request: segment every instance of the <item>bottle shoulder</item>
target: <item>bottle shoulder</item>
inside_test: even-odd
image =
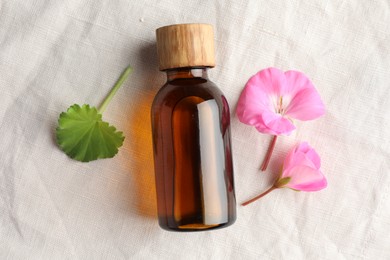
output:
[[[193,96],[201,98],[205,100],[214,99],[220,99],[224,95],[221,91],[212,81],[200,78],[201,79],[181,79],[170,81],[163,85],[156,95],[153,102],[154,106],[161,103],[172,102],[176,102],[184,98],[189,96]]]
[[[212,81],[201,78],[199,79],[181,79],[170,81],[163,85],[154,98],[152,108],[157,110],[161,105],[166,106],[173,106],[182,99],[188,97],[192,96],[201,98],[203,100],[208,100],[213,99],[217,100],[217,103],[220,103],[224,97],[221,91]]]

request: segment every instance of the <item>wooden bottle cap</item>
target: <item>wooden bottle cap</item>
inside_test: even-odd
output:
[[[211,67],[215,67],[213,30],[212,26],[208,24],[178,24],[176,25],[171,25],[159,28],[156,30],[157,48],[159,59],[159,69],[162,70],[177,68],[202,66]]]

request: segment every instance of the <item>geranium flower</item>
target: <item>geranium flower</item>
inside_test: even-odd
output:
[[[244,206],[249,204],[257,200],[272,191],[279,188],[289,188],[298,191],[306,191],[308,192],[321,190],[327,187],[327,181],[320,169],[320,157],[316,152],[307,142],[303,142],[294,147],[285,158],[282,171],[280,175],[271,188],[250,200],[242,204]]]
[[[237,107],[237,116],[241,122],[250,125],[255,126],[258,131],[262,133],[275,135],[262,167],[264,171],[267,165],[276,141],[276,136],[284,134],[287,135],[296,129],[293,123],[293,119],[304,121],[316,119],[325,113],[325,108],[319,94],[312,83],[303,73],[296,71],[288,71],[284,72],[275,68],[267,68],[259,72],[250,78],[240,96]]]

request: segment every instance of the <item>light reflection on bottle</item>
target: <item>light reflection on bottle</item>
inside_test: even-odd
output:
[[[198,104],[199,140],[200,150],[201,172],[200,176],[201,180],[201,194],[202,198],[204,223],[209,224],[222,223],[227,222],[228,210],[226,185],[224,173],[225,171],[224,145],[219,122],[219,112],[217,103],[213,100],[209,100]]]

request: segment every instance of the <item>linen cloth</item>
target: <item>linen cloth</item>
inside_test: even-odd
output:
[[[356,1],[350,0],[278,1],[198,1],[58,0],[0,0],[0,259],[390,259],[390,8],[389,0]],[[228,228],[209,232],[185,233],[166,232],[158,227],[151,137],[150,108],[154,96],[165,81],[165,74],[158,71],[155,37],[155,28],[176,23],[208,23],[214,25],[217,66],[209,71],[209,76],[225,94],[231,106],[233,152],[238,216],[235,224]],[[236,103],[247,80],[258,71],[271,66],[282,69],[303,71],[314,83],[326,106],[327,114],[316,121],[296,122],[297,129],[293,134],[279,138],[269,168],[263,173],[259,169],[271,138],[238,121],[235,111]],[[115,158],[82,163],[69,159],[57,146],[54,138],[59,114],[74,103],[98,106],[123,70],[129,64],[135,68],[133,73],[104,113],[103,118],[124,132],[125,142]],[[309,142],[322,157],[322,169],[328,180],[328,189],[313,193],[295,192],[288,189],[277,190],[247,207],[238,205],[268,188],[276,177],[284,157],[293,145],[304,140]]]

